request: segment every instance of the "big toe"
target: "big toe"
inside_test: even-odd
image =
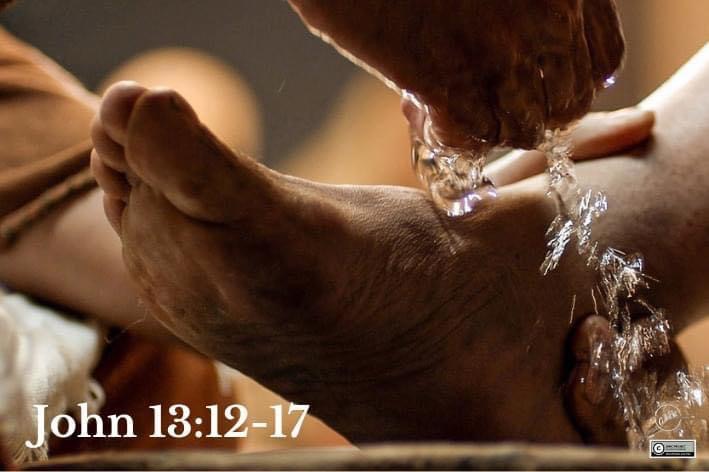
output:
[[[141,95],[147,91],[146,88],[134,82],[128,81],[122,81],[111,86],[104,94],[99,111],[99,120],[106,134],[114,141],[122,145],[125,144],[128,125],[132,111],[136,102]]]
[[[248,157],[235,154],[202,125],[192,107],[175,91],[167,89],[149,89],[137,97],[130,111],[117,110],[115,115],[116,123],[128,116],[124,145],[126,160],[132,172],[149,185],[163,194],[174,206],[191,217],[207,221],[220,222],[235,216],[235,212],[254,212],[254,202],[268,199],[273,190],[272,179],[274,173]]]

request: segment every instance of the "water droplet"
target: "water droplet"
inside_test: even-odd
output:
[[[461,216],[472,213],[482,200],[496,197],[497,193],[493,184],[485,175],[483,171],[486,156],[485,152],[473,152],[446,146],[440,143],[434,133],[429,114],[424,117],[423,134],[420,138],[415,135],[412,139],[412,164],[418,178],[428,190],[434,203],[449,216],[454,217]]]
[[[677,381],[660,384],[657,375],[646,371],[648,359],[666,355],[670,350],[670,325],[663,311],[650,305],[642,298],[641,293],[649,288],[653,279],[644,273],[644,260],[640,254],[627,254],[611,247],[603,247],[592,236],[593,222],[607,211],[608,205],[602,192],[581,191],[576,180],[566,133],[557,130],[545,132],[545,140],[539,149],[546,154],[550,178],[548,194],[558,202],[558,213],[547,233],[547,254],[540,269],[543,274],[555,269],[562,255],[573,239],[578,253],[587,261],[587,265],[598,277],[597,287],[602,301],[597,305],[592,289],[593,306],[601,306],[612,328],[607,362],[611,388],[625,422],[629,445],[635,449],[644,449],[649,439],[695,438],[699,444],[709,444],[708,411],[705,405],[709,387],[709,371],[690,375],[677,371]],[[654,414],[670,401],[682,414],[682,421],[673,423],[671,431],[656,426],[664,419]],[[594,340],[592,351],[602,348],[603,339]]]
[[[603,84],[603,88],[606,89],[612,86],[616,83],[616,75],[612,74],[604,80]]]

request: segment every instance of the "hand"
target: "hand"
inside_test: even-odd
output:
[[[587,113],[595,93],[620,64],[625,48],[613,0],[452,0],[437,2],[421,0],[342,0],[335,2],[324,0],[290,0],[306,23],[330,40],[391,80],[400,88],[411,92],[430,107],[433,129],[439,141],[447,145],[470,148],[501,144],[523,148],[532,148],[538,143],[544,130],[563,126]]]
[[[571,158],[575,161],[580,161],[598,158],[609,157],[639,144],[649,138],[655,121],[655,117],[653,112],[636,108],[627,108],[611,112],[593,113],[583,118],[571,133]],[[532,150],[530,151],[512,151],[489,164],[486,168],[486,174],[496,186],[502,186],[517,182],[545,171],[546,159],[541,151]]]

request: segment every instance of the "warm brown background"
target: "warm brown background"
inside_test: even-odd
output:
[[[168,46],[189,46],[203,49],[233,64],[251,84],[264,108],[268,160],[272,162],[283,156],[317,126],[345,81],[356,72],[354,66],[307,33],[284,0],[22,0],[0,17],[0,22],[21,37],[36,45],[79,77],[90,87],[95,87],[110,70],[137,53],[149,48]],[[597,108],[617,108],[635,103],[658,85],[709,38],[709,0],[618,0],[628,46],[627,60],[616,85],[599,98]]]
[[[82,79],[90,87],[95,87],[106,73],[133,55],[146,49],[165,46],[189,46],[203,49],[234,65],[251,84],[263,108],[266,147],[264,151],[266,160],[274,163],[304,140],[306,136],[318,127],[344,84],[358,71],[329,48],[308,34],[283,0],[22,0],[0,17],[0,22],[22,38],[36,45]],[[596,105],[597,109],[611,109],[634,104],[657,86],[709,39],[709,0],[618,0],[628,46],[627,60],[615,86],[600,97]],[[693,330],[685,335],[684,344],[694,358],[709,363],[709,320],[702,330]]]

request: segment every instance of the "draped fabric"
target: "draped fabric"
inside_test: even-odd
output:
[[[77,80],[45,56],[0,28],[0,253],[9,248],[36,222],[70,199],[78,198],[96,186],[89,169],[90,150],[89,127],[99,99],[86,91]],[[124,413],[134,415],[139,438],[134,439],[108,440],[88,439],[51,442],[50,453],[84,451],[110,447],[130,448],[235,447],[234,440],[195,438],[154,440],[148,437],[152,422],[148,405],[182,403],[198,410],[209,404],[230,404],[234,399],[219,393],[217,376],[212,361],[182,348],[159,346],[128,333],[117,335],[105,348],[93,376],[105,389],[106,401],[101,414]],[[8,2],[0,1],[0,8]]]

